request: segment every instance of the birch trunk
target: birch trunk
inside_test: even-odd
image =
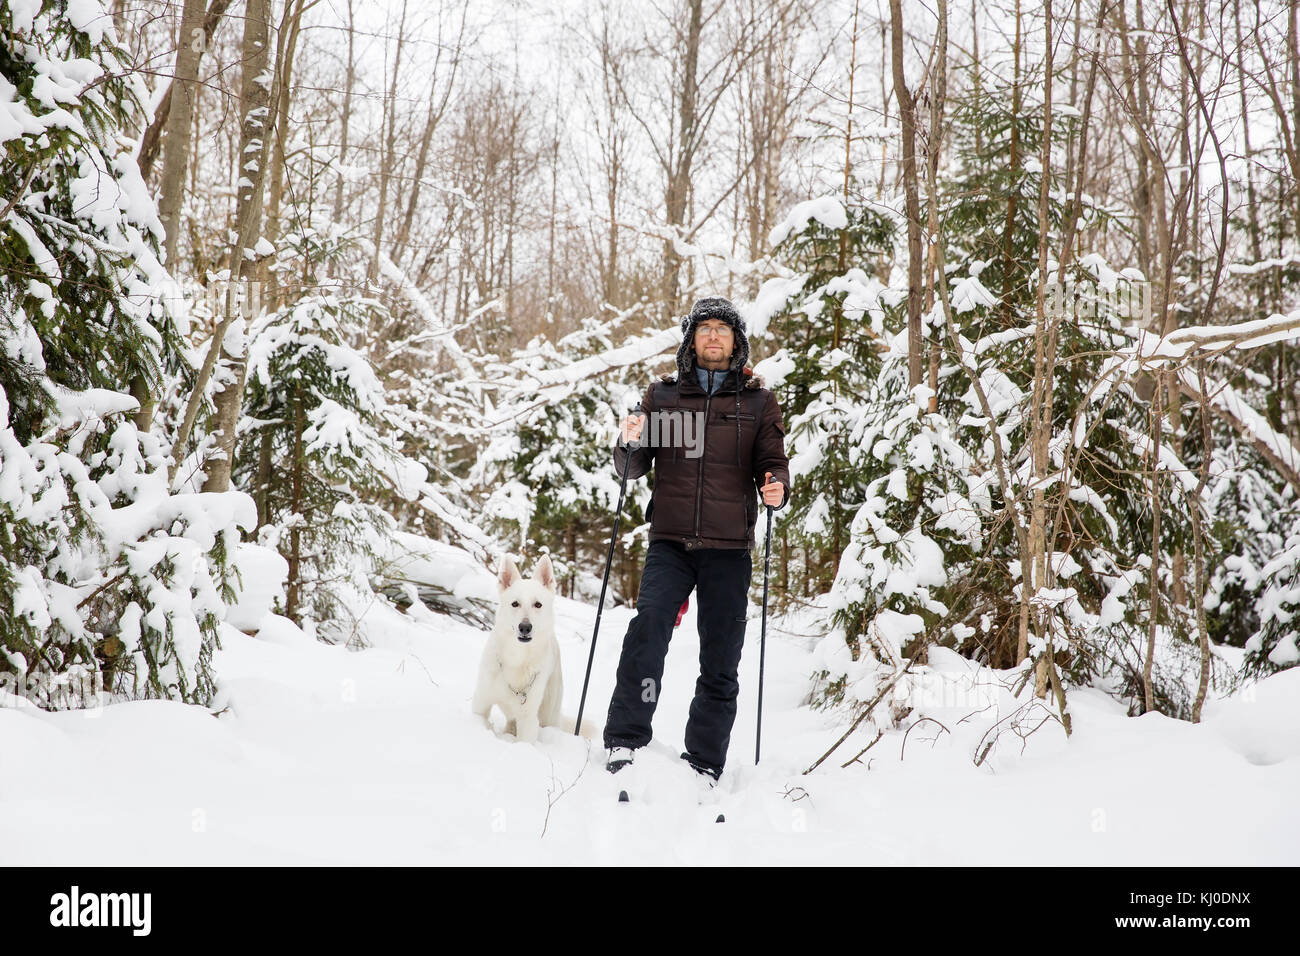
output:
[[[241,113],[243,117],[237,163],[236,242],[230,257],[230,278],[226,314],[208,353],[218,348],[236,378],[215,394],[214,432],[218,451],[206,464],[207,476],[202,488],[203,492],[223,492],[229,490],[236,440],[236,432],[246,374],[246,351],[243,340],[225,348],[225,333],[241,306],[257,303],[257,267],[250,254],[260,235],[267,155],[268,121],[272,81],[270,58],[270,0],[247,0],[243,44],[243,71],[241,81]]]

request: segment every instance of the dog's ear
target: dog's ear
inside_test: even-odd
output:
[[[556,591],[556,580],[554,571],[550,560],[549,555],[544,555],[538,564],[535,576],[536,580],[553,593]]]
[[[512,559],[507,555],[503,555],[500,565],[498,577],[499,590],[505,591],[518,582],[522,576]]]

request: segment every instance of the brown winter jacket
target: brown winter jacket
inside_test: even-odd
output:
[[[669,375],[648,387],[640,406],[648,416],[626,474],[630,481],[655,468],[652,499],[647,512],[651,541],[663,539],[681,542],[688,548],[755,548],[754,531],[762,501],[758,492],[767,471],[786,488],[780,507],[788,502],[791,485],[781,409],[774,395],[762,386],[762,380],[747,367],[743,369],[744,387],[737,391],[735,370],[709,396],[692,374],[681,379]],[[614,451],[615,474],[620,476],[629,456],[620,436]],[[707,420],[707,426],[700,430],[696,425]]]

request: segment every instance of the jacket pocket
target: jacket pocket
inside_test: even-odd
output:
[[[688,426],[688,419],[693,413],[691,409],[680,406],[667,406],[655,410],[656,418],[654,422],[654,439],[662,457],[676,463],[683,458],[682,448],[685,441],[687,428],[694,429],[695,423],[691,418]]]

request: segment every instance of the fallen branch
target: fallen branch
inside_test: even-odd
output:
[[[858,727],[904,675],[909,672],[914,661],[909,660],[906,666],[901,670],[894,673],[871,701],[865,707],[849,728],[816,762],[803,772],[804,776],[811,773],[835,751]]]

